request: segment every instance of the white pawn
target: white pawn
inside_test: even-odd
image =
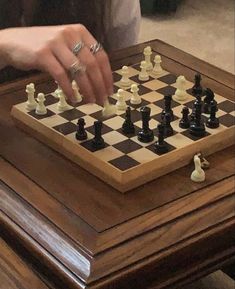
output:
[[[65,96],[62,90],[63,89],[57,89],[57,97],[59,98],[59,102],[57,103],[57,107],[58,111],[62,112],[67,110],[71,108],[70,107],[66,101]]]
[[[162,60],[161,61],[161,57],[160,55],[156,55],[154,59],[154,63],[155,63],[152,73],[154,74],[152,75],[158,75],[162,74],[163,70],[161,66]]]
[[[120,81],[121,86],[124,87],[129,87],[131,84],[131,80],[129,78],[129,68],[127,66],[123,66],[121,71],[122,77]]]
[[[198,155],[195,155],[194,157],[194,161],[195,169],[192,173],[191,176],[191,180],[195,182],[201,182],[205,181],[205,173],[203,169],[201,167],[201,163],[200,159]]]
[[[77,103],[80,103],[82,100],[82,96],[79,91],[79,88],[75,80],[73,80],[72,83],[72,90],[73,88],[75,98]]]
[[[139,90],[138,86],[136,85],[138,84],[132,84],[131,87],[132,96],[130,101],[132,105],[133,104],[136,105],[141,103],[141,98],[138,92]]]
[[[139,74],[139,80],[144,81],[150,80],[149,79],[149,75],[147,71],[147,62],[145,61],[141,61],[141,66],[140,64],[141,72]]]
[[[186,100],[187,96],[186,87],[186,82],[187,84],[185,77],[182,75],[178,77],[176,81],[176,85],[177,89],[174,96],[173,95],[174,100],[178,101],[182,101]]]
[[[123,89],[119,89],[117,93],[117,101],[116,106],[118,110],[124,110],[124,112],[127,108],[127,107],[126,103],[124,99],[124,95],[125,91]]]
[[[147,62],[147,71],[151,71],[153,69],[153,65],[151,61],[152,50],[150,46],[147,46],[144,50],[145,61]]]
[[[45,104],[44,106],[45,98],[45,94],[43,93],[39,93],[37,97],[38,104],[37,102],[37,104],[35,113],[38,115],[43,115],[47,114],[47,110]]]
[[[37,103],[35,99],[35,87],[34,83],[31,83],[26,86],[26,91],[28,99],[26,103],[26,109],[29,111],[35,110],[37,106]]]

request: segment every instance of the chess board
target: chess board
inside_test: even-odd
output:
[[[129,67],[131,81],[139,85],[139,93],[142,98],[142,104],[135,106],[130,103],[131,94],[130,87],[125,89],[125,98],[132,111],[132,117],[136,130],[135,134],[127,136],[122,133],[122,125],[125,119],[125,111],[117,111],[117,114],[109,118],[102,119],[102,107],[96,104],[79,104],[62,113],[57,110],[57,100],[52,93],[46,95],[47,114],[42,116],[36,115],[34,111],[28,112],[25,103],[16,104],[12,110],[12,116],[18,125],[48,145],[115,188],[121,192],[125,192],[170,172],[189,163],[192,159],[195,153],[200,152],[205,156],[220,150],[234,143],[234,133],[235,111],[234,102],[221,95],[215,94],[215,99],[219,105],[217,115],[220,121],[220,126],[216,129],[206,128],[206,136],[199,138],[191,135],[188,130],[179,127],[182,108],[186,105],[191,111],[195,100],[191,90],[193,83],[187,80],[187,99],[183,102],[172,101],[172,109],[175,117],[171,124],[174,130],[174,135],[165,139],[170,152],[163,154],[157,154],[154,149],[154,144],[157,139],[157,126],[161,120],[161,113],[164,106],[164,95],[174,95],[176,88],[176,75],[164,70],[161,75],[155,76],[151,75],[148,81],[139,81],[138,76],[140,69],[138,64]],[[154,130],[155,139],[149,143],[142,143],[138,141],[137,134],[142,126],[140,107],[147,106],[151,108],[150,128]],[[96,120],[103,120],[102,136],[105,142],[105,149],[95,150],[91,145],[94,134],[94,129],[93,125]],[[77,128],[77,120],[82,117],[85,121],[88,139],[84,141],[78,141],[75,136]],[[113,72],[115,92],[121,87],[121,69]],[[116,93],[110,99],[110,103],[116,104]],[[208,118],[208,115],[203,114],[204,119]]]

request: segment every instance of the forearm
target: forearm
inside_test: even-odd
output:
[[[7,58],[6,47],[4,38],[5,32],[5,28],[4,30],[0,30],[0,70],[2,69],[8,65]]]

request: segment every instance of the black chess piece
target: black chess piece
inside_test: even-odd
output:
[[[217,106],[215,103],[216,102],[211,101],[210,108],[210,116],[207,121],[206,124],[207,127],[212,128],[218,128],[219,126],[219,120],[216,116],[216,112]]]
[[[86,140],[87,138],[87,132],[85,130],[85,124],[86,124],[84,119],[83,118],[79,118],[81,119],[78,119],[77,126],[76,139],[82,141],[82,140]]]
[[[182,118],[179,123],[179,127],[185,129],[189,128],[190,126],[189,111],[188,107],[183,107],[181,114],[182,112]]]
[[[163,124],[159,124],[157,128],[158,128],[158,139],[156,143],[155,142],[154,146],[156,153],[163,154],[169,151],[169,149],[166,142],[164,140],[164,128]]]
[[[172,122],[174,119],[174,117],[173,112],[171,108],[172,102],[172,96],[170,95],[165,95],[164,98],[164,108],[161,115],[162,120],[164,120],[165,116],[166,113],[170,113]]]
[[[171,125],[171,117],[170,113],[166,113],[165,116],[163,123],[164,129],[164,136],[167,137],[172,136],[174,133],[173,129]]]
[[[103,148],[105,147],[105,143],[103,138],[102,137],[102,127],[103,125],[101,121],[95,121],[94,124],[94,129],[95,135],[93,139],[92,140],[92,146],[96,149],[98,150]]]
[[[126,113],[125,120],[122,126],[122,131],[123,133],[128,135],[129,134],[134,134],[135,132],[135,128],[133,122],[131,120],[131,111],[130,107],[127,107]]]
[[[151,109],[149,107],[145,106],[140,109],[140,111],[142,114],[142,128],[138,133],[138,140],[142,142],[147,143],[153,141],[154,137],[153,131],[149,128],[149,124],[150,118]]]
[[[211,104],[215,104],[216,106],[216,111],[218,110],[217,103],[214,98],[215,98],[214,92],[209,88],[206,88],[205,91],[205,96],[204,101],[203,112],[207,114],[210,114]]]
[[[190,132],[193,136],[202,137],[205,135],[205,131],[206,132],[204,123],[201,117],[202,111],[202,103],[196,102],[195,103],[195,117],[194,121],[190,123]]]
[[[199,95],[202,96],[203,94],[203,89],[201,85],[201,81],[202,79],[200,74],[198,72],[195,76],[195,82],[193,87],[192,88],[192,94],[195,96]]]

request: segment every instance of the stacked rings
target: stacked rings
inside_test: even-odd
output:
[[[103,47],[101,43],[98,42],[90,46],[90,52],[93,54],[95,54],[101,50],[103,50]]]
[[[74,47],[72,50],[73,53],[76,57],[80,51],[85,45],[82,41],[79,41]]]

